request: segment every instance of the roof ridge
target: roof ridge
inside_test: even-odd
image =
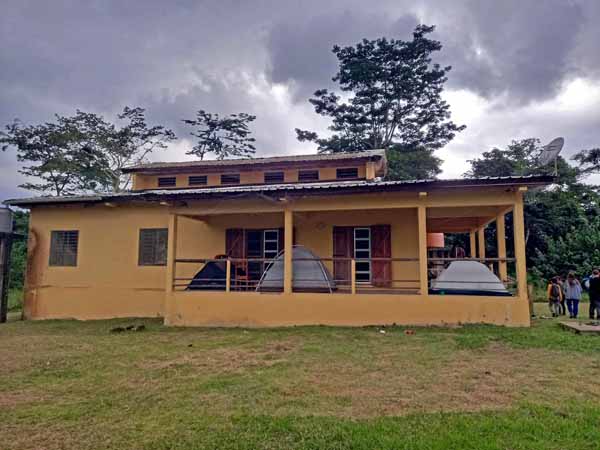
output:
[[[371,150],[348,151],[342,152],[289,155],[269,156],[250,158],[245,158],[202,160],[178,161],[158,161],[142,163],[125,167],[122,171],[127,172],[146,169],[151,169],[175,167],[198,166],[217,166],[262,164],[272,162],[285,162],[320,161],[375,157],[385,157],[385,149],[369,149]]]

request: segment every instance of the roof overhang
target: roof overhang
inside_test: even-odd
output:
[[[232,198],[264,196],[305,196],[342,195],[384,192],[427,192],[489,188],[519,189],[524,188],[531,190],[539,189],[552,183],[555,179],[550,176],[528,176],[524,177],[493,177],[474,179],[431,180],[383,181],[369,181],[365,180],[310,183],[294,183],[270,185],[245,185],[190,189],[150,190],[131,192],[99,194],[84,196],[41,197],[7,200],[3,204],[26,208],[38,205],[53,205],[83,203],[111,203],[137,201],[149,202],[199,200],[210,198]]]

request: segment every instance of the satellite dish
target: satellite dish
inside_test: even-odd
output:
[[[554,162],[554,175],[558,176],[557,158],[564,145],[564,138],[559,137],[552,140],[548,145],[544,146],[538,158],[538,162],[540,166],[545,166],[550,164]]]

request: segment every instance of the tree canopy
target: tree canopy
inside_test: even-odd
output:
[[[195,119],[186,119],[182,121],[195,129],[189,133],[197,139],[196,145],[185,154],[197,156],[202,161],[207,154],[213,154],[215,158],[220,160],[232,157],[248,158],[255,154],[254,139],[251,135],[249,124],[255,120],[256,116],[245,113],[232,114],[228,116],[222,117],[218,114],[199,110]]]
[[[431,55],[442,48],[441,43],[426,37],[435,30],[433,26],[420,25],[415,28],[411,41],[382,38],[371,40],[364,39],[354,46],[342,47],[334,46],[333,51],[339,62],[339,68],[332,80],[340,85],[341,94],[322,89],[316,91],[309,101],[314,107],[316,113],[331,118],[330,137],[320,137],[316,132],[296,129],[297,139],[316,143],[320,152],[356,151],[381,148],[388,150],[391,166],[390,175],[395,178],[428,178],[438,174],[440,161],[432,153],[454,138],[455,134],[465,129],[450,120],[450,107],[441,97],[449,68],[432,63]],[[413,166],[406,166],[406,162],[412,162]]]
[[[556,183],[552,188],[537,192],[528,192],[525,197],[525,215],[526,251],[529,267],[536,268],[541,262],[540,255],[545,255],[550,251],[550,243],[561,237],[568,237],[573,230],[583,230],[588,222],[595,219],[600,213],[598,204],[600,197],[596,187],[584,184],[580,180],[582,172],[578,167],[574,167],[560,156],[557,161],[557,174]],[[495,148],[483,153],[481,157],[470,160],[471,167],[465,175],[472,177],[549,174],[554,174],[555,166],[540,166],[538,160],[542,147],[538,138],[531,138],[513,141],[504,149]],[[550,271],[547,260],[541,273],[545,276],[549,273],[563,273],[561,267],[555,265]],[[507,232],[508,248],[512,247],[512,232]],[[507,220],[507,228],[512,229],[512,220]]]
[[[18,119],[5,127],[5,131],[0,132],[0,141],[3,151],[12,146],[17,149],[17,160],[24,163],[19,172],[32,180],[24,183],[19,186],[29,190],[45,193],[51,192],[58,195],[97,189],[103,185],[103,174],[106,164],[104,156],[91,142],[91,137],[80,129],[77,117],[67,117],[56,115],[54,123],[48,122],[37,125],[23,125]]]
[[[595,148],[587,150],[583,150],[575,154],[573,158],[579,164],[581,172],[585,174],[596,174],[600,173],[600,148]]]
[[[122,169],[126,166],[143,162],[150,153],[158,149],[165,149],[168,143],[176,138],[172,131],[160,125],[149,126],[146,121],[144,109],[127,107],[116,117],[122,125],[109,122],[101,115],[77,110],[74,116],[55,115],[55,121],[36,125],[25,125],[17,120],[5,127],[5,131],[0,132],[0,142],[3,151],[10,147],[16,149],[18,161],[25,163],[20,172],[33,180],[20,185],[25,189],[58,195],[63,195],[89,191],[117,191],[127,188],[130,179],[122,175]]]

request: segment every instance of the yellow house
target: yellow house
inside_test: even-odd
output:
[[[132,190],[121,193],[8,200],[6,204],[31,209],[24,317],[30,319],[66,318],[163,317],[166,324],[202,326],[280,326],[318,324],[359,326],[377,324],[437,325],[459,323],[487,323],[514,326],[529,326],[524,239],[523,194],[529,189],[537,189],[553,181],[545,176],[444,180],[382,181],[387,165],[383,150],[361,152],[218,161],[143,164],[125,170],[132,178]],[[478,282],[479,290],[464,290],[473,279],[448,279],[444,289],[434,289],[451,268],[465,261],[475,263],[499,284],[502,295]],[[466,234],[468,244],[440,253],[427,252],[427,233]],[[486,259],[485,228],[495,222],[497,245]],[[508,213],[513,216],[514,248],[506,248],[505,217]]]

